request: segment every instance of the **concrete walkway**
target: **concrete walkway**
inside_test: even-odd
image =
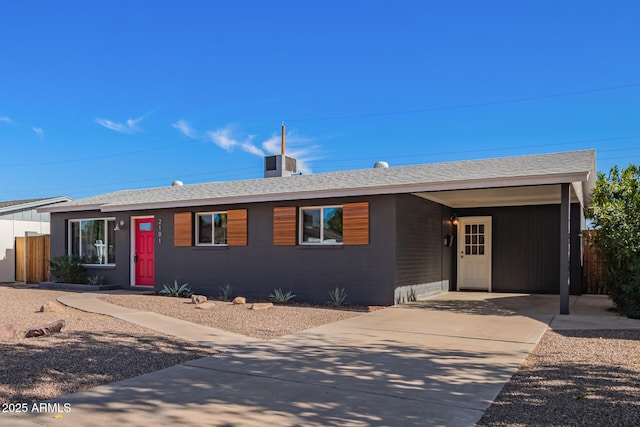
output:
[[[559,300],[557,296],[462,293],[449,293],[418,302],[374,312],[269,341],[231,341],[234,336],[193,326],[190,338],[216,346],[216,339],[224,340],[226,352],[138,377],[56,399],[51,402],[71,404],[71,412],[56,420],[51,414],[30,414],[12,419],[12,425],[74,426],[93,425],[159,426],[178,425],[247,426],[416,425],[470,426],[477,421],[550,325],[557,328],[570,328],[582,320],[593,328],[640,327],[640,322],[616,317],[605,311],[607,300],[602,297],[572,297],[572,309],[576,315],[558,316]],[[164,324],[164,316],[143,316],[132,310],[119,310],[108,314],[165,332],[171,329],[178,336],[180,325]],[[74,304],[89,301],[78,295],[76,300],[64,302]],[[103,312],[113,309],[101,304],[94,308]]]
[[[127,321],[131,323],[163,333],[174,336],[222,351],[226,350],[228,346],[235,346],[241,344],[246,344],[259,341],[257,339],[193,323],[151,312],[127,308],[108,303],[98,299],[96,293],[80,293],[78,294],[71,294],[59,297],[58,301],[63,304],[83,311],[107,315]]]

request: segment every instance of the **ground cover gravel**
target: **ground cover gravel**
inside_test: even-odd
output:
[[[549,330],[544,336],[531,354],[485,413],[477,426],[640,426],[640,330],[589,330],[553,331]]]
[[[43,304],[65,294],[65,292],[0,286],[0,325],[13,323],[20,328],[22,337],[28,328],[64,318],[66,324],[61,333],[43,337],[0,340],[0,404],[17,403],[31,403],[117,381],[161,369],[195,359],[215,354],[215,350],[204,347],[125,322],[111,317],[88,313],[57,304],[61,312],[53,313],[43,313],[37,312]]]
[[[194,323],[260,339],[272,339],[310,328],[356,316],[364,312],[345,309],[336,309],[292,304],[275,306],[266,310],[250,310],[251,304],[235,304],[214,300],[207,301],[214,306],[206,310],[197,309],[190,299],[167,297],[155,295],[127,294],[102,294],[98,297],[106,302],[130,308],[154,312]]]

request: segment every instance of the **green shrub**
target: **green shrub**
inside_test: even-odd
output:
[[[49,261],[51,279],[55,282],[63,283],[84,284],[86,280],[85,269],[82,264],[82,258],[76,256],[63,255]]]
[[[608,175],[598,173],[596,184],[592,193],[592,207],[587,210],[587,216],[596,232],[592,238],[602,260],[605,272],[603,280],[610,297],[621,313],[636,317],[640,311],[640,169],[633,164],[625,169],[619,170],[617,166],[612,167]]]
[[[190,284],[186,283],[179,285],[177,280],[175,280],[173,285],[168,284],[164,284],[164,288],[159,292],[159,294],[172,297],[189,298],[193,293],[188,286]]]
[[[269,297],[273,303],[278,303],[283,304],[288,302],[291,300],[296,296],[292,294],[292,291],[288,291],[285,295],[285,292],[284,294],[281,288],[277,289],[274,289],[273,293],[269,295]]]
[[[345,304],[346,303],[347,293],[345,288],[339,288],[336,286],[334,290],[330,291],[329,290],[330,299],[331,300],[326,303],[336,306],[341,306]]]

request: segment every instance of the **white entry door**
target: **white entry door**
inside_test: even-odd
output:
[[[457,265],[457,290],[470,289],[491,291],[491,278],[492,274],[491,267],[491,228],[492,218],[488,216],[486,217],[459,217],[457,253],[458,260]]]

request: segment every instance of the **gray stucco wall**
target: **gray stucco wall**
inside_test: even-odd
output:
[[[496,292],[549,293],[559,293],[559,279],[560,205],[543,205],[541,206],[529,206],[465,209],[455,209],[456,214],[460,217],[467,216],[492,216],[492,290]],[[580,294],[582,277],[581,271],[580,204],[573,204],[571,208],[571,294]],[[452,272],[456,275],[455,258]]]
[[[104,274],[107,283],[117,283],[127,288],[130,283],[130,216],[154,215],[156,227],[161,219],[163,236],[161,244],[155,239],[155,289],[160,290],[163,283],[188,282],[194,291],[217,297],[219,287],[228,284],[233,285],[235,295],[265,299],[276,288],[293,291],[298,301],[312,301],[324,303],[329,299],[328,292],[336,286],[346,288],[349,302],[354,304],[385,305],[393,304],[394,265],[393,250],[395,239],[395,196],[373,196],[367,197],[313,200],[275,203],[258,203],[247,205],[221,205],[200,207],[196,209],[174,209],[103,214],[95,212],[52,214],[51,256],[63,255],[66,250],[66,219],[81,218],[115,217],[118,221],[123,218],[128,225],[116,234],[116,267],[91,267],[87,274]],[[273,208],[279,206],[321,206],[369,201],[370,245],[312,246],[273,246]],[[248,243],[247,247],[174,247],[173,242],[173,213],[178,212],[203,212],[229,209],[247,209]]]

